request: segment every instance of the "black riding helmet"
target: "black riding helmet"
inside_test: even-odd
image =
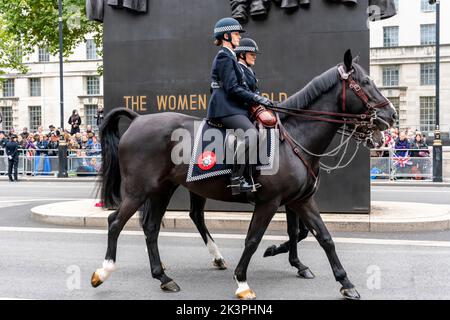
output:
[[[247,38],[243,38],[245,39],[241,39],[239,46],[234,50],[237,56],[240,57],[242,53],[244,55],[243,59],[246,60],[245,55],[246,53],[251,52],[258,54],[262,54],[261,53],[257,44],[253,39]]]
[[[244,33],[245,31],[241,25],[236,19],[228,17],[229,18],[224,18],[218,21],[215,26],[214,29],[214,37],[215,39],[224,41],[231,42],[231,33],[233,32],[237,32]],[[223,36],[228,33],[228,40]]]

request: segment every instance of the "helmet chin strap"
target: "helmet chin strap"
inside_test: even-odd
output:
[[[233,44],[232,37],[231,33],[225,33],[227,34],[229,39],[228,40],[223,37],[223,41],[229,42],[231,45],[234,51],[235,48],[236,50],[236,46]]]

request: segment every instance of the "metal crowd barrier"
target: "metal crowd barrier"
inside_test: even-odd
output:
[[[19,175],[37,176],[57,176],[59,168],[59,164],[58,149],[41,149],[37,150],[33,149],[21,149],[19,157],[18,172]],[[82,149],[78,150],[68,150],[68,176],[96,176],[99,172],[101,165],[101,149]],[[0,149],[0,174],[4,175],[7,174],[8,168],[8,160],[5,149]]]
[[[382,149],[371,149],[370,173],[371,179],[386,179],[393,180],[402,179],[425,180],[432,180],[433,174],[432,148],[426,149],[395,149],[386,148]]]

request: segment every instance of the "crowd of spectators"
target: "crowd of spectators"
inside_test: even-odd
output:
[[[30,132],[27,127],[24,127],[21,132],[14,129],[7,131],[0,131],[0,156],[4,156],[4,147],[11,136],[16,135],[21,149],[21,155],[30,158],[36,159],[35,171],[42,171],[47,162],[50,163],[51,158],[57,159],[59,145],[61,141],[65,141],[69,152],[68,156],[72,159],[87,168],[93,162],[92,167],[98,171],[99,163],[96,159],[92,161],[93,157],[100,157],[101,153],[101,145],[98,136],[98,127],[101,123],[103,116],[99,117],[97,112],[97,122],[98,126],[94,129],[91,125],[87,125],[85,130],[81,130],[82,120],[75,109],[68,120],[69,128],[63,130],[52,125],[48,126],[48,130],[41,126],[34,132]],[[47,158],[43,164],[38,163],[38,158]]]
[[[371,170],[372,178],[374,178],[381,173],[388,174],[395,179],[402,178],[424,179],[424,175],[430,170],[431,166],[429,146],[426,141],[426,137],[420,132],[409,129],[400,131],[398,128],[391,128],[390,130],[383,133],[384,137],[384,144],[382,148],[371,150],[371,158],[384,157],[389,157],[390,166],[383,159],[382,162],[374,160]]]
[[[391,128],[390,130],[383,133],[384,137],[384,146],[380,149],[372,151],[372,156],[389,156],[389,151],[391,151],[397,155],[403,157],[407,156],[414,157],[429,157],[429,149],[428,145],[426,141],[426,137],[420,132],[409,129],[401,131],[397,128]]]

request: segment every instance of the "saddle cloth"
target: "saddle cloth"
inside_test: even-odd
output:
[[[224,175],[231,175],[232,169],[232,164],[226,163],[227,155],[227,151],[233,153],[227,157],[233,160],[234,149],[224,147],[234,138],[227,134],[227,129],[222,127],[218,127],[211,124],[204,118],[195,134],[195,138],[192,152],[186,182],[192,182]],[[272,170],[275,158],[275,149],[277,136],[276,129],[260,129],[266,130],[265,134],[260,133],[260,139],[259,146],[265,147],[265,150],[258,150],[258,156],[256,169],[259,171]],[[221,134],[220,136],[225,138],[221,142],[214,145],[220,145],[222,149],[217,152],[219,150],[208,150],[211,143],[210,139],[206,139],[205,132],[210,129],[219,130]],[[260,159],[260,153],[264,153],[264,159]]]

